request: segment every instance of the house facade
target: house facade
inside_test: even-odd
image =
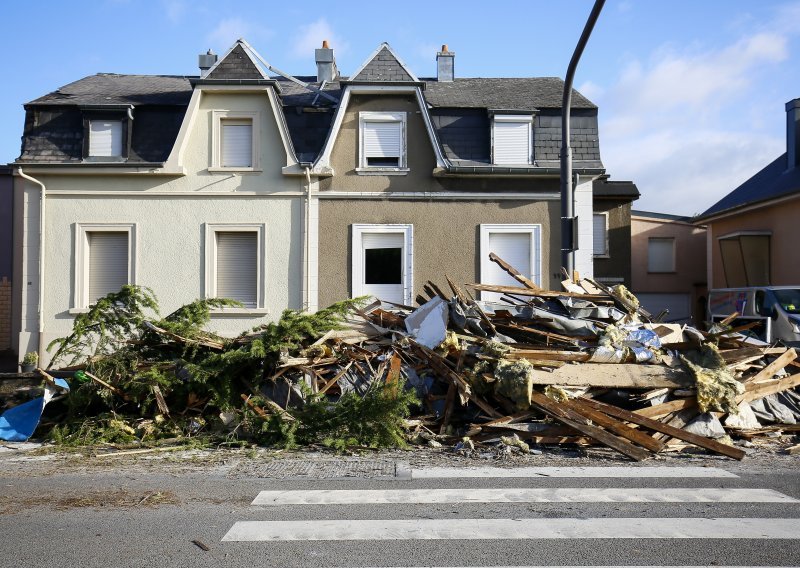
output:
[[[418,79],[386,43],[381,45],[350,78],[339,75],[331,48],[316,49],[317,77],[294,77],[275,70],[243,39],[222,56],[201,55],[201,75],[194,77],[101,74],[84,78],[27,104],[22,154],[14,164],[15,230],[20,236],[15,258],[13,342],[20,352],[39,351],[45,360],[44,345],[69,331],[74,317],[98,298],[128,282],[152,287],[165,313],[199,297],[232,297],[244,305],[214,312],[212,324],[217,332],[230,335],[279,316],[283,308],[314,309],[348,297],[367,295],[409,305],[428,279],[442,284],[446,274],[458,282],[505,283],[508,276],[487,260],[491,250],[543,286],[556,289],[560,280],[560,229],[559,160],[562,81],[556,78],[462,79],[455,76],[454,53],[442,48],[436,78]],[[576,267],[584,275],[593,275],[593,182],[605,173],[600,159],[596,106],[575,91],[572,112],[576,206],[580,236]]]
[[[645,308],[653,314],[658,314],[666,309],[670,311],[662,321],[688,323],[698,326],[705,320],[705,307],[707,295],[706,270],[706,227],[695,225],[690,217],[637,210],[633,210],[631,220],[632,290]]]
[[[708,256],[707,279],[711,288],[769,285],[800,285],[800,265],[797,261],[797,244],[800,240],[800,131],[800,97],[786,103],[786,152],[780,156],[696,218],[694,223],[708,226],[706,243]]]
[[[635,184],[629,181],[612,181],[604,177],[593,181],[593,274],[597,281],[608,286],[623,284],[630,289],[632,284],[631,273],[632,266],[631,257],[631,214],[632,202],[639,198],[640,194]]]

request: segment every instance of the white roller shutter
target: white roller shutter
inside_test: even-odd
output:
[[[235,232],[216,232],[216,297],[240,300],[247,308],[256,308],[258,299],[257,288],[257,276],[258,232],[253,232],[239,231]]]
[[[399,159],[401,155],[402,143],[402,122],[374,122],[370,121],[364,123],[363,132],[364,139],[363,143],[364,157],[369,158],[394,157]]]
[[[252,122],[248,121],[222,121],[222,158],[221,165],[224,167],[252,167],[252,153],[253,132]]]
[[[122,156],[122,122],[118,120],[90,120],[90,127],[89,150],[89,156],[108,157]]]
[[[606,225],[607,217],[603,214],[593,214],[593,255],[608,255],[607,242],[607,229]]]
[[[129,283],[128,232],[88,232],[87,236],[89,252],[88,301],[92,303],[110,293],[119,291],[122,286]]]
[[[391,248],[402,248],[404,243],[404,234],[397,232],[395,233],[366,233],[362,234],[362,245],[364,249]]]
[[[531,155],[530,140],[531,122],[494,121],[494,164],[529,164]]]

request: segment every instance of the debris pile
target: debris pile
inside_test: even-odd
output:
[[[742,335],[748,326],[729,328],[732,317],[703,331],[684,325],[658,322],[623,285],[610,289],[593,280],[566,277],[562,291],[544,291],[493,254],[491,258],[522,286],[458,285],[446,276],[448,292],[429,281],[413,306],[351,299],[314,314],[286,310],[280,320],[227,340],[204,330],[211,311],[233,305],[227,300],[199,300],[164,318],[158,317],[156,300],[148,290],[130,285],[104,299],[76,320],[73,334],[54,343],[61,373],[73,373],[66,411],[48,418],[51,437],[65,443],[133,443],[209,435],[233,443],[250,442],[286,446],[321,444],[336,448],[403,446],[408,442],[450,446],[466,453],[490,443],[509,452],[531,452],[531,444],[603,445],[638,461],[664,450],[690,445],[740,460],[746,452],[735,444],[775,431],[797,431],[800,418],[799,372],[794,349],[761,344]],[[500,303],[476,302],[470,290],[500,295]]]

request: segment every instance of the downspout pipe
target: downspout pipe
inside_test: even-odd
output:
[[[19,176],[39,186],[40,188],[39,230],[38,239],[39,250],[38,261],[38,296],[37,300],[38,320],[38,341],[37,350],[40,366],[45,356],[44,331],[44,299],[45,247],[46,194],[46,187],[44,183],[25,173],[20,166],[17,171]]]
[[[562,140],[560,160],[561,200],[561,241],[562,265],[567,271],[571,279],[575,266],[575,260],[577,221],[575,216],[572,174],[572,152],[570,144],[570,130],[572,87],[575,73],[578,63],[606,0],[596,0],[569,64],[564,83],[562,102]]]
[[[304,309],[308,309],[310,305],[310,271],[310,228],[311,192],[311,182],[310,167],[305,166],[304,171],[306,179],[306,195],[304,212],[303,243],[304,248],[303,271],[303,280],[304,298],[303,296]]]

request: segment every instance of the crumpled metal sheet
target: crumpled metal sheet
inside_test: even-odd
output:
[[[603,320],[610,319],[614,321],[618,321],[627,315],[624,312],[613,306],[598,306],[590,301],[572,297],[560,297],[559,301],[563,307],[567,310],[572,318],[587,319],[599,319]]]
[[[521,309],[521,316],[531,319],[540,318],[545,321],[538,322],[541,326],[549,328],[558,333],[562,333],[579,337],[589,337],[598,335],[598,328],[594,323],[588,320],[576,319],[533,306],[526,306]]]

